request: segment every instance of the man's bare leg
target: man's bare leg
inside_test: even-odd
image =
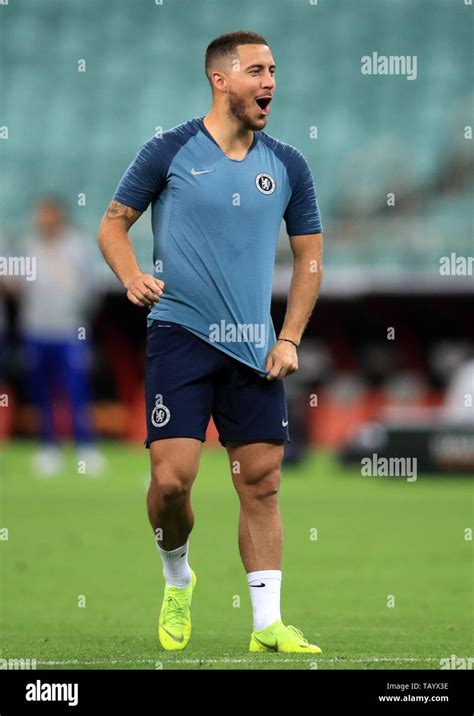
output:
[[[254,630],[261,630],[281,619],[280,606],[282,547],[283,549],[283,530],[278,501],[278,495],[281,479],[281,464],[283,456],[283,442],[231,443],[226,444],[230,463],[233,482],[240,499],[239,546],[242,562],[246,570],[253,610]]]
[[[190,438],[171,438],[155,441],[150,444],[151,480],[147,498],[147,505],[149,520],[154,532],[156,544],[163,562],[165,579],[168,585],[183,587],[189,582],[191,574],[187,556],[187,550],[177,548],[187,547],[188,538],[194,524],[194,516],[191,503],[191,488],[198,471],[202,441]]]
[[[147,498],[148,517],[155,534],[155,541],[163,563],[163,573],[166,583],[159,619],[158,634],[161,645],[167,650],[180,650],[186,647],[191,635],[191,600],[198,579],[188,563],[189,544],[188,538],[195,522],[191,504],[191,488],[198,471],[201,447],[201,441],[190,438],[171,438],[155,441],[150,444],[151,480]]]
[[[247,573],[259,570],[281,570],[283,540],[283,531],[278,501],[278,495],[281,479],[281,464],[283,457],[283,444],[275,442],[235,443],[226,444],[229,458],[233,482],[240,499],[239,544],[241,558]]]

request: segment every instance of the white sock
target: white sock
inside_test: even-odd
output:
[[[156,543],[163,562],[164,569],[163,573],[167,586],[175,586],[181,588],[187,587],[192,577],[190,567],[188,562],[189,544],[189,539],[184,546],[169,551],[163,549]]]
[[[252,604],[253,610],[253,622],[254,630],[260,630],[272,624],[277,620],[281,620],[280,605],[280,597],[282,576],[282,572],[278,570],[263,570],[248,573],[247,576]]]

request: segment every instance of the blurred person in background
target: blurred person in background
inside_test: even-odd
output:
[[[460,424],[474,428],[474,413],[472,403],[474,392],[474,348],[467,359],[461,363],[454,373],[450,381],[446,391],[443,407],[441,411],[441,419],[448,423]]]
[[[0,441],[4,440],[9,435],[9,431],[11,415],[9,408],[11,406],[8,381],[7,366],[7,342],[8,320],[7,301],[11,291],[8,280],[8,275],[3,266],[0,269]],[[5,246],[0,236],[0,259],[2,262],[7,259],[7,254]]]
[[[25,255],[36,259],[35,280],[24,280],[18,285],[20,306],[19,315],[19,329],[24,356],[29,397],[37,408],[40,424],[40,447],[33,459],[33,467],[42,476],[56,475],[62,467],[62,452],[54,418],[55,395],[58,389],[67,395],[71,412],[73,436],[77,447],[78,460],[83,461],[85,474],[99,474],[104,466],[104,460],[95,443],[95,434],[91,414],[89,330],[88,321],[91,308],[97,296],[94,286],[94,262],[87,245],[87,238],[71,226],[66,206],[58,196],[45,196],[39,200],[34,210],[34,231],[25,248]]]
[[[4,373],[5,367],[4,363],[5,347],[6,321],[6,311],[4,297],[2,293],[3,287],[0,281],[0,392],[2,391],[2,387],[4,378]]]
[[[5,416],[9,414],[5,410],[7,404],[5,401],[5,397],[8,402],[8,396],[7,387],[5,381],[5,377],[6,330],[6,307],[3,293],[5,289],[4,283],[0,277],[0,442],[5,438],[7,433]]]

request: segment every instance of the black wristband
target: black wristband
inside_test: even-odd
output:
[[[296,347],[294,348],[298,348],[298,346],[295,342],[290,339],[283,338],[279,338],[276,340],[281,340],[286,341],[291,343]]]

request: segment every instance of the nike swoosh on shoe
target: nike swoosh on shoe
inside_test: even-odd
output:
[[[274,645],[271,645],[260,640],[258,637],[254,636],[255,639],[258,643],[266,648],[272,649],[274,651],[278,651],[278,640],[276,640]]]
[[[184,640],[184,636],[178,637],[177,637],[166,629],[163,625],[160,624],[160,628],[164,630],[173,640],[179,643],[183,642]]]

